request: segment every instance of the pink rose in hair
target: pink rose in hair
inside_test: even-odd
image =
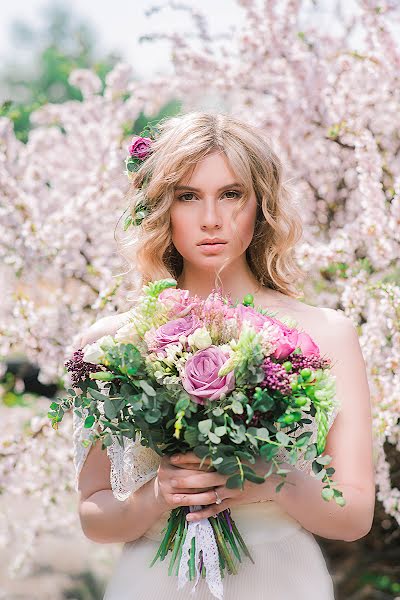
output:
[[[146,137],[134,136],[132,139],[132,143],[129,147],[129,154],[135,158],[145,159],[149,153],[149,151],[152,141],[151,139]]]
[[[180,336],[184,335],[187,337],[191,334],[198,328],[202,326],[202,324],[196,315],[190,314],[188,316],[170,321],[158,328],[153,328],[146,332],[144,336],[145,341],[150,351],[155,352],[164,351],[165,347],[171,344],[178,344]]]
[[[227,394],[235,389],[235,377],[233,371],[229,372],[225,377],[218,377],[218,372],[228,359],[229,355],[216,346],[212,345],[206,349],[198,351],[186,361],[185,368],[182,377],[182,385],[196,403],[204,405],[206,399],[213,400],[218,400],[223,392]]]

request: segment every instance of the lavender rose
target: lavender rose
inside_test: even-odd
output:
[[[201,321],[193,313],[183,318],[176,319],[168,322],[157,329],[153,328],[146,332],[144,338],[147,345],[150,351],[157,352],[163,351],[165,347],[171,344],[176,344],[179,342],[179,338],[183,335],[187,337],[194,332],[197,328],[202,326]]]
[[[132,139],[132,143],[129,147],[129,154],[135,158],[145,159],[149,153],[149,151],[152,141],[151,139],[146,137],[134,136]]]
[[[206,349],[198,351],[186,361],[185,368],[182,377],[182,385],[196,403],[204,405],[206,399],[213,400],[219,399],[222,393],[227,394],[235,389],[235,377],[233,371],[229,372],[225,377],[218,377],[218,373],[229,357],[229,354],[224,352],[218,347],[212,345]]]

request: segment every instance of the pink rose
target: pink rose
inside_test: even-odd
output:
[[[204,405],[206,399],[213,400],[219,399],[222,393],[230,393],[235,387],[235,377],[233,371],[229,372],[225,377],[218,377],[218,373],[221,368],[229,357],[229,354],[224,352],[217,346],[211,346],[208,348],[197,352],[186,361],[185,368],[182,378],[182,385],[196,403]]]
[[[315,343],[309,335],[305,332],[298,332],[297,347],[300,347],[304,356],[319,355],[320,353],[319,347]]]
[[[153,328],[146,332],[144,336],[145,341],[150,351],[156,352],[163,351],[165,347],[171,344],[178,344],[180,335],[184,335],[187,337],[194,332],[197,328],[202,326],[200,321],[195,315],[191,314],[188,316],[170,321],[156,329]]]
[[[285,359],[294,351],[297,346],[298,335],[298,331],[295,329],[291,329],[282,323],[278,322],[280,333],[277,343],[278,343],[277,349],[272,353],[273,357],[277,359]]]
[[[187,315],[194,307],[199,305],[199,300],[190,296],[188,290],[185,290],[173,288],[166,288],[159,294],[158,298],[167,309],[169,319],[177,318],[181,318]]]
[[[146,137],[134,136],[132,139],[132,143],[129,147],[129,154],[135,158],[145,159],[149,153],[149,151],[152,141],[151,139]]]

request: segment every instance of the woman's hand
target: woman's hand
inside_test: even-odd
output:
[[[184,455],[185,462],[177,462],[176,467],[170,457],[166,456],[162,456],[154,483],[154,489],[156,498],[165,508],[165,510],[174,508],[178,506],[188,506],[191,504],[209,504],[216,499],[213,487],[225,484],[228,477],[217,473],[211,465],[210,459],[206,460],[200,470],[200,464],[201,460],[192,452]]]
[[[172,506],[208,505],[207,507],[188,516],[188,520],[196,520],[213,516],[229,507],[237,505],[270,500],[273,495],[272,487],[276,487],[276,481],[272,476],[263,483],[257,484],[245,479],[243,490],[239,488],[232,489],[225,486],[226,482],[230,475],[223,475],[216,472],[214,467],[210,467],[211,463],[210,459],[205,460],[199,473],[201,460],[192,451],[184,454],[174,455],[170,460],[170,464],[180,468],[183,472],[178,474],[176,469],[173,475],[173,479],[170,484],[176,481],[176,489],[171,487],[167,493]],[[271,464],[261,458],[257,458],[254,464],[247,463],[247,461],[241,461],[252,467],[257,475],[264,476],[268,471]],[[200,487],[203,485],[210,486],[199,493],[194,487],[196,485]],[[215,488],[222,503],[215,504],[216,499]],[[202,473],[205,469],[208,473]]]

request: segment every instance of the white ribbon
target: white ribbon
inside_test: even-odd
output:
[[[183,546],[178,575],[178,589],[181,589],[189,580],[189,570],[188,563],[192,537],[195,537],[195,567],[197,576],[194,586],[192,587],[191,594],[195,592],[201,573],[198,566],[200,549],[202,550],[203,562],[206,568],[206,581],[210,590],[211,594],[219,600],[223,600],[223,586],[220,569],[218,547],[215,538],[214,531],[207,517],[197,521],[188,523],[188,529],[185,541]],[[189,507],[191,513],[203,509],[202,505],[194,505]]]

